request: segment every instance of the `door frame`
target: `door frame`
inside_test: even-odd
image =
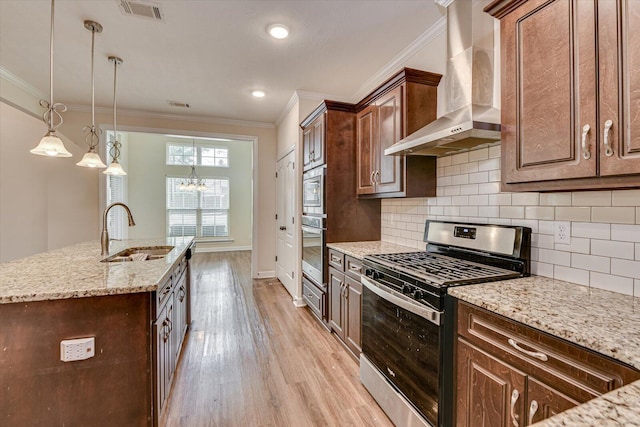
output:
[[[248,141],[252,143],[252,182],[251,189],[252,206],[251,223],[252,232],[251,247],[251,274],[252,278],[260,278],[264,276],[258,276],[258,246],[259,236],[257,227],[258,223],[258,195],[256,190],[256,186],[259,178],[258,171],[259,166],[257,161],[259,148],[258,137],[254,136],[237,134],[231,134],[215,132],[207,132],[179,129],[149,127],[131,126],[121,126],[118,127],[118,132],[122,132],[181,135],[190,137],[217,138],[231,139]],[[105,208],[105,197],[106,175],[99,173],[99,213],[103,212]],[[113,124],[100,124],[99,128],[104,132],[113,130]],[[106,144],[101,144],[101,154],[105,154],[108,159],[108,153],[106,153]]]

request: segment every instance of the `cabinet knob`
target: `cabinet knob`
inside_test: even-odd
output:
[[[603,130],[604,140],[605,154],[607,157],[611,157],[614,153],[610,140],[610,134],[613,124],[612,120],[609,119],[605,121],[604,126],[604,132]]]
[[[583,157],[586,161],[587,160],[591,158],[591,154],[587,145],[587,136],[590,131],[590,126],[589,124],[585,124],[582,129],[582,135],[581,144],[583,153]]]

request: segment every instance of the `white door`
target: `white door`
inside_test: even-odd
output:
[[[277,245],[276,276],[284,285],[292,297],[296,298],[295,262],[296,258],[296,226],[294,218],[295,214],[295,196],[296,180],[294,168],[295,151],[292,151],[277,162],[276,180],[277,184],[277,220],[276,218]]]

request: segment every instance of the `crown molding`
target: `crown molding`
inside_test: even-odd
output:
[[[144,111],[140,110],[118,109],[118,115],[133,117],[182,121],[204,123],[219,124],[259,128],[274,129],[275,125],[273,123],[253,121],[247,121],[232,119],[219,118],[207,116],[191,116],[172,114]],[[91,112],[91,107],[83,105],[67,105],[68,111],[83,112]],[[110,114],[114,111],[110,108],[104,107],[96,107],[95,112],[102,114]]]
[[[48,99],[48,96],[39,91],[39,90],[19,77],[4,68],[0,66],[0,77],[5,80],[13,84],[21,89],[39,100],[42,99]]]
[[[430,27],[397,55],[381,69],[364,83],[352,97],[353,102],[357,102],[398,71],[406,61],[433,40],[446,31],[446,15],[439,19]]]
[[[280,126],[280,125],[288,113],[289,113],[299,100],[298,92],[294,91],[293,95],[291,97],[276,119],[275,124],[276,127]]]

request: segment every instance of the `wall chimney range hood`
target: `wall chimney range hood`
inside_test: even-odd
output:
[[[444,115],[386,149],[384,155],[418,155],[441,156],[483,145],[495,143],[500,140],[500,121],[498,77],[494,70],[498,63],[494,59],[494,19],[482,11],[481,2],[468,0],[436,0],[441,6],[447,6],[447,68],[444,83]]]

